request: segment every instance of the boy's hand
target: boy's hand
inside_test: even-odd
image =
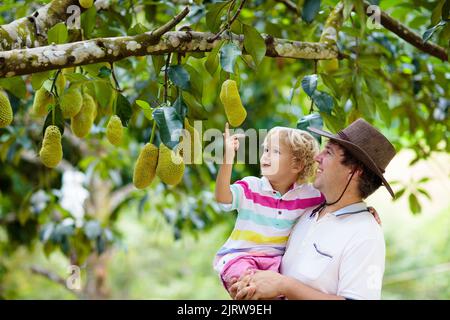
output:
[[[233,163],[236,152],[239,148],[239,140],[237,139],[242,138],[246,136],[243,134],[235,134],[230,136],[229,130],[229,126],[228,121],[225,126],[225,131],[223,135],[224,137],[224,163],[227,164],[231,164]]]

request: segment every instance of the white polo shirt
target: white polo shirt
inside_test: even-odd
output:
[[[385,244],[382,230],[363,202],[350,205],[335,212],[326,214],[317,221],[318,214],[311,214],[312,210],[304,214],[295,225],[290,236],[282,262],[280,270],[282,274],[295,278],[303,283],[324,293],[337,295],[350,299],[381,299],[382,280],[385,266]]]

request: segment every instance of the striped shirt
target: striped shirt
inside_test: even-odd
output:
[[[269,181],[265,176],[261,178],[250,176],[236,182],[230,186],[232,194],[232,204],[218,203],[220,209],[224,211],[238,210],[238,214],[234,228],[229,238],[217,253],[214,262],[214,268],[219,274],[227,262],[239,256],[248,255],[267,255],[274,256],[283,255],[291,231],[300,216],[309,208],[316,206],[324,201],[323,195],[309,184],[293,184],[290,189],[283,195],[273,189]]]

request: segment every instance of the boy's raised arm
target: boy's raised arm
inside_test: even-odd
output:
[[[232,167],[236,151],[238,150],[239,146],[239,141],[238,139],[246,136],[243,134],[237,134],[230,136],[229,131],[229,126],[227,121],[225,128],[224,137],[224,163],[220,166],[216,181],[216,186],[215,193],[216,201],[220,203],[232,203],[232,195],[230,187],[230,183],[232,171]]]

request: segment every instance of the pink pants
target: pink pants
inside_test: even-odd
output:
[[[220,275],[224,287],[228,290],[231,285],[231,282],[233,278],[239,279],[244,272],[248,270],[269,270],[279,272],[280,263],[281,263],[282,256],[239,256],[229,261],[224,267]]]

